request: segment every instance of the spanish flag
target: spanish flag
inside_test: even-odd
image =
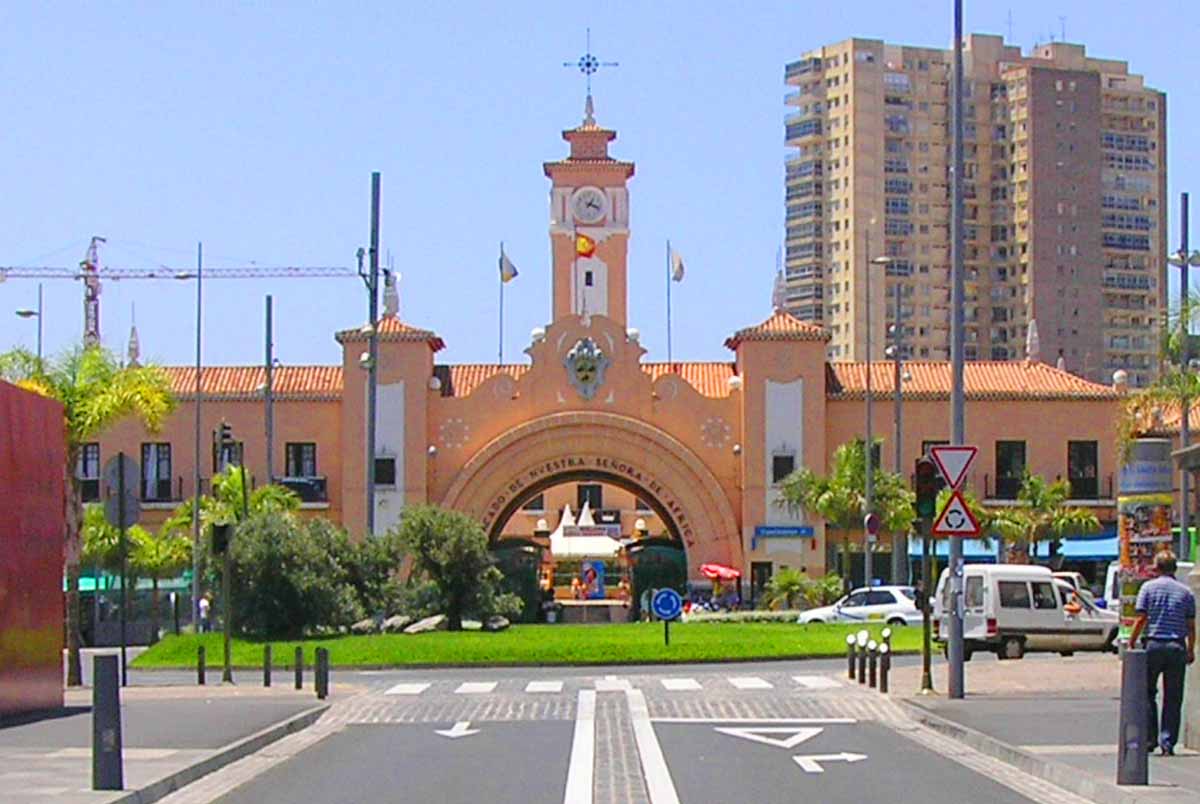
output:
[[[576,250],[577,256],[584,257],[592,257],[596,249],[596,242],[591,238],[586,235],[577,233],[576,236]]]

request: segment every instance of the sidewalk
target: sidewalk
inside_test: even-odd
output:
[[[67,691],[65,708],[40,717],[0,722],[0,785],[4,801],[13,804],[41,804],[48,802],[107,804],[118,802],[150,802],[199,777],[236,760],[314,722],[327,707],[311,691],[247,686],[128,687],[121,691],[125,791],[99,792],[91,791],[91,689]]]
[[[894,672],[893,688],[918,719],[941,732],[1030,773],[1097,802],[1159,802],[1200,801],[1200,754],[1177,748],[1176,757],[1151,756],[1148,787],[1117,787],[1116,778],[1120,669],[1119,659],[1109,654],[1079,654],[1073,657],[1031,655],[1020,661],[975,660],[966,665],[966,699],[953,701],[945,697],[945,664],[934,665],[935,695],[925,696],[910,694],[919,688],[920,668],[905,667]]]

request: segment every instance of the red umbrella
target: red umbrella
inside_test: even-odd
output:
[[[734,580],[740,578],[742,573],[737,569],[724,565],[713,563],[707,563],[700,566],[700,570],[701,574],[710,579],[719,580]]]

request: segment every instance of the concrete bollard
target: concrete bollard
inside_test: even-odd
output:
[[[879,649],[880,655],[880,664],[879,691],[885,694],[889,692],[889,683],[888,678],[890,670],[891,658],[891,650],[889,644],[885,642]]]
[[[296,690],[303,690],[303,651],[302,647],[296,646],[294,654],[294,685]]]
[[[270,643],[264,645],[263,672],[263,686],[269,688],[271,685],[271,677],[272,651]]]
[[[92,756],[92,790],[123,790],[123,779],[122,737],[118,672],[118,657],[114,655],[95,656],[93,663]]]
[[[1145,649],[1126,649],[1122,662],[1117,775],[1117,785],[1148,785],[1148,753],[1154,746],[1157,736],[1149,734],[1148,658]]]
[[[876,641],[872,640],[868,644],[868,652],[869,674],[868,686],[873,689],[877,687],[877,658],[879,645]]]
[[[848,673],[848,677],[851,681],[855,679],[856,653],[856,637],[852,634],[848,634],[846,638],[847,648]]]
[[[197,675],[198,673],[197,683],[202,686],[206,684],[206,654],[204,645],[198,646],[197,661]]]

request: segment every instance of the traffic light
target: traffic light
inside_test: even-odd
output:
[[[916,513],[919,518],[932,521],[936,513],[936,502],[938,493],[945,485],[934,461],[929,456],[923,456],[916,459],[914,474],[915,479],[914,488],[916,497],[915,506]]]
[[[219,447],[224,448],[232,444],[233,444],[232,430],[231,425],[226,422],[222,421],[218,430],[218,443]]]
[[[228,524],[214,524],[212,527],[212,552],[216,555],[221,555],[225,553],[228,547],[232,526]]]

